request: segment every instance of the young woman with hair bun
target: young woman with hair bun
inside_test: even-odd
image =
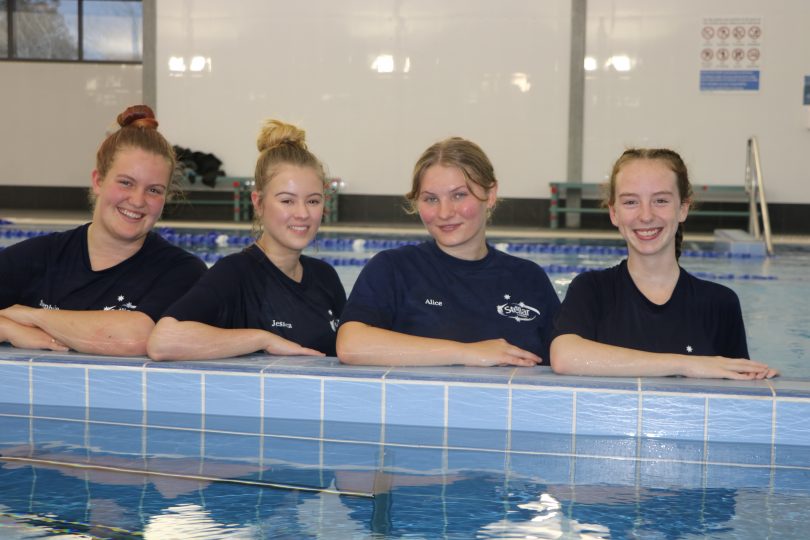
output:
[[[165,203],[174,191],[175,156],[172,147],[157,130],[158,123],[150,107],[139,105],[128,108],[118,116],[119,129],[108,136],[98,149],[90,194],[93,205],[92,222],[72,230],[34,238],[15,244],[0,252],[0,342],[7,341],[16,347],[61,350],[72,349],[81,352],[112,355],[143,355],[146,351],[146,342],[155,322],[167,307],[192,286],[205,270],[205,265],[196,257],[164,240],[152,230],[161,215]]]
[[[170,307],[157,325],[149,341],[148,355],[155,360],[198,360],[227,357],[262,351],[277,355],[334,355],[337,324],[346,299],[345,292],[335,270],[325,262],[303,255],[302,250],[314,239],[320,224],[324,208],[325,173],[321,163],[306,147],[304,130],[276,120],[268,120],[260,133],[257,144],[260,153],[255,168],[255,190],[251,193],[256,225],[260,232],[254,244],[241,252],[223,258],[214,265],[192,290]]]
[[[547,275],[536,263],[500,252],[486,242],[486,223],[496,203],[498,184],[491,161],[477,144],[458,136],[435,143],[424,151],[414,167],[411,190],[406,196],[411,211],[419,215],[432,239],[421,244],[384,251],[376,255],[363,269],[354,287],[343,315],[338,337],[338,356],[343,363],[389,365],[450,365],[491,366],[500,365],[531,366],[546,362],[553,319],[560,303]]]
[[[695,278],[679,266],[684,224],[692,201],[692,189],[685,164],[677,153],[668,149],[628,149],[615,163],[609,180],[607,204],[611,221],[626,241],[629,256],[616,267],[580,274],[571,282],[557,319],[551,349],[551,365],[555,372],[565,374],[611,376],[660,376],[677,375],[706,378],[761,379],[778,374],[764,363],[750,361],[739,300],[732,290],[719,284]]]

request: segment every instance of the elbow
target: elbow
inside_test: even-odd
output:
[[[357,338],[356,323],[349,322],[341,325],[338,331],[336,341],[336,354],[341,363],[352,365],[363,364],[362,355]]]
[[[553,340],[550,346],[550,366],[553,372],[560,375],[573,375],[577,374],[570,360],[566,343],[568,335],[559,336]]]
[[[172,341],[170,334],[172,324],[177,322],[163,317],[155,326],[148,339],[146,346],[146,353],[149,358],[154,361],[166,361],[174,359]]]

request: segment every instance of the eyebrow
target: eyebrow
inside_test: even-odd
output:
[[[450,189],[449,192],[452,193],[462,189],[466,189],[468,190],[470,189],[468,185],[464,184],[457,187]],[[422,190],[421,189],[420,194],[425,194],[434,195],[436,194],[432,192],[427,190]]]
[[[657,196],[668,195],[673,196],[676,194],[672,191],[664,190],[666,191],[659,191],[652,194],[652,196]],[[618,197],[623,197],[634,196],[638,197],[641,196],[636,193],[632,192],[623,192],[625,193],[620,193],[619,192]]]
[[[275,197],[284,196],[298,197],[300,195],[290,192],[283,191],[274,194]],[[311,197],[314,196],[318,196],[323,197],[323,193],[318,192],[314,192],[303,196],[305,198]]]

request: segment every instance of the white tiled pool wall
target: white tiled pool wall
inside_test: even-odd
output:
[[[743,382],[672,379],[600,379],[556,376],[547,369],[467,368],[412,369],[354,368],[339,365],[335,359],[270,359],[265,356],[243,358],[239,365],[212,363],[156,363],[135,359],[102,359],[73,355],[26,353],[7,349],[0,356],[0,425],[11,426],[33,445],[43,424],[58,419],[66,425],[63,443],[74,440],[94,451],[137,455],[160,466],[156,456],[198,458],[193,471],[203,471],[203,461],[215,458],[245,462],[308,465],[314,468],[334,466],[379,467],[381,460],[401,471],[439,472],[447,467],[447,449],[455,450],[453,468],[462,468],[465,452],[477,463],[488,459],[494,468],[532,466],[539,460],[560,460],[562,477],[574,458],[581,472],[590,460],[595,467],[605,458],[627,461],[629,476],[638,467],[650,467],[683,483],[683,466],[703,463],[752,467],[769,479],[769,470],[810,468],[810,381],[795,380]]]

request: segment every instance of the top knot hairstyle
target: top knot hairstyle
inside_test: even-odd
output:
[[[254,177],[256,191],[262,195],[267,185],[278,172],[283,165],[292,165],[300,167],[311,167],[324,184],[325,182],[325,173],[323,165],[317,157],[308,150],[305,140],[305,131],[293,125],[282,122],[278,120],[270,119],[265,122],[257,139],[257,147],[260,153],[256,165]]]
[[[457,168],[461,170],[467,181],[482,188],[485,194],[498,185],[493,166],[487,155],[476,143],[460,137],[451,137],[435,143],[423,152],[414,166],[412,177],[412,188],[405,196],[407,204],[406,211],[411,214],[417,213],[417,202],[421,189],[421,182],[425,173],[431,166],[438,165]],[[477,198],[476,193],[471,193]]]
[[[606,198],[602,205],[606,207],[615,205],[616,191],[616,178],[623,167],[630,162],[638,160],[656,160],[665,164],[676,175],[676,185],[681,204],[686,204],[691,208],[693,201],[693,190],[685,163],[679,154],[672,150],[664,148],[631,148],[624,151],[614,164],[608,183],[606,191]],[[680,223],[677,230],[675,240],[676,260],[680,257],[682,250],[684,223]]]
[[[96,168],[102,178],[106,177],[118,152],[123,149],[130,148],[136,148],[165,158],[170,165],[171,176],[168,180],[167,200],[179,192],[179,179],[175,173],[176,167],[176,157],[173,148],[157,129],[159,124],[152,109],[145,105],[133,105],[118,115],[117,119],[120,129],[110,134],[102,143],[97,151],[96,162]]]

